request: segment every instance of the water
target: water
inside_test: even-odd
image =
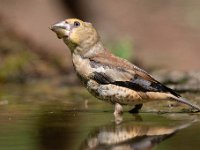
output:
[[[71,87],[61,86],[56,83],[49,86],[48,82],[37,84],[33,83],[29,85],[22,86],[16,85],[2,85],[0,91],[0,149],[5,150],[135,150],[133,149],[142,150],[146,149],[165,150],[178,150],[176,149],[186,150],[191,149],[196,150],[200,150],[200,121],[199,123],[200,116],[199,114],[191,113],[178,113],[177,108],[170,110],[175,113],[155,113],[156,109],[155,104],[148,104],[139,115],[133,115],[126,112],[123,115],[123,120],[120,124],[116,124],[112,113],[113,107],[106,103],[97,100],[93,98],[81,87]],[[198,94],[185,95],[197,100],[198,100],[200,95]],[[168,109],[164,103],[163,109],[169,110]]]

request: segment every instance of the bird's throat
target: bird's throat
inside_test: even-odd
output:
[[[104,48],[102,42],[98,41],[100,42],[98,42],[93,45],[89,47],[82,47],[84,48],[77,46],[77,47],[74,51],[74,53],[78,54],[83,57],[86,58],[94,57],[94,56],[98,55],[98,54],[103,52],[104,51],[106,50]]]

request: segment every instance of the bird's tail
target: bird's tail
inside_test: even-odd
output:
[[[187,105],[192,107],[193,108],[197,110],[197,112],[200,112],[200,107],[197,105],[190,103],[189,100],[185,99],[185,98],[173,96],[174,97],[169,98],[176,101]]]

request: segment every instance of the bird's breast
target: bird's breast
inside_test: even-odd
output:
[[[75,70],[78,75],[78,77],[82,80],[88,80],[89,76],[92,72],[92,68],[91,68],[89,59],[83,58],[79,55],[77,55],[73,54],[72,59]]]
[[[96,97],[100,99],[114,104],[115,103],[117,103],[125,105],[131,105],[140,104],[145,102],[145,100],[144,100],[140,97],[139,93],[133,90],[123,87],[118,86],[111,84],[100,84],[96,82],[93,80],[89,80],[87,83],[87,88],[90,93]]]

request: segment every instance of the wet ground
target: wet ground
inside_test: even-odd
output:
[[[176,105],[172,108],[168,107],[168,102],[159,103],[155,102],[146,104],[139,115],[133,115],[128,113],[129,107],[125,108],[125,112],[123,115],[123,121],[119,124],[115,123],[113,115],[113,106],[104,102],[99,101],[91,96],[82,87],[69,87],[55,83],[51,84],[47,81],[40,83],[33,82],[26,85],[2,85],[0,89],[0,149],[5,150],[117,150],[142,150],[146,149],[167,150],[178,150],[176,149],[186,150],[191,149],[196,150],[200,149],[200,113],[189,113],[188,106]],[[200,94],[196,93],[185,93],[184,96],[191,99],[193,103],[200,103]]]

